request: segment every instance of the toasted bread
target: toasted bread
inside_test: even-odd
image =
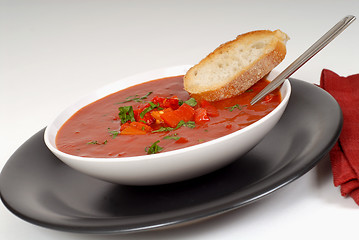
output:
[[[184,78],[184,89],[194,97],[204,99],[208,101],[216,101],[232,97],[241,94],[266,75],[283,60],[286,54],[286,43],[289,38],[286,34],[279,30],[272,31],[266,30],[259,30],[240,35],[235,39],[221,45],[196,65],[189,69]]]

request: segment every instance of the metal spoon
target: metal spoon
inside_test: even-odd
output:
[[[345,29],[357,18],[352,15],[348,15],[340,21],[325,34],[290,65],[282,72],[269,84],[250,101],[251,106],[260,100],[269,93],[276,89],[278,87],[298,69],[328,44]]]

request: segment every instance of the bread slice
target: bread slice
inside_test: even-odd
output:
[[[283,60],[286,54],[286,43],[289,38],[286,34],[279,30],[272,31],[266,30],[259,30],[240,35],[235,39],[221,45],[196,65],[189,69],[184,78],[184,89],[196,98],[204,99],[208,101],[215,101],[229,98],[242,93],[266,75]]]

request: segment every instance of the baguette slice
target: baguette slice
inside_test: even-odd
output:
[[[287,35],[279,30],[272,31],[266,30],[259,30],[240,35],[235,39],[221,45],[196,65],[189,69],[184,78],[184,87],[186,91],[190,93],[193,97],[210,101],[216,101],[232,97],[241,94],[266,75],[283,60],[286,54],[286,43],[289,38]]]

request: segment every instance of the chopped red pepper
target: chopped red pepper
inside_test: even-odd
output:
[[[125,128],[129,127],[130,123],[129,122],[125,122],[127,123],[122,124],[120,128],[120,132],[122,132]]]
[[[207,112],[208,116],[213,117],[219,116],[219,112],[218,112],[217,108],[207,101],[205,100],[201,100],[200,105],[203,108],[207,110]]]
[[[123,131],[122,130],[120,134],[123,135],[145,135],[146,133],[146,131],[141,130],[131,126],[126,127]]]
[[[194,115],[194,111],[195,111],[192,107],[185,103],[183,104],[176,110],[173,112],[177,112],[181,116],[183,121],[187,122],[191,120],[192,120],[192,119]]]
[[[165,113],[166,112],[170,112],[175,111],[171,109],[173,108],[165,108],[165,109],[157,111],[151,111],[151,115],[154,119],[155,118],[157,124],[160,124],[164,122],[162,118],[161,119],[161,115]]]
[[[188,104],[184,103],[176,110],[171,112],[165,112],[165,113],[161,115],[161,117],[165,123],[169,126],[173,128],[175,128],[181,120],[185,121],[186,122],[190,121],[193,118],[195,110],[190,106]]]
[[[146,124],[141,122],[133,122],[129,123],[126,123],[122,125],[120,130],[120,134],[125,135],[143,135],[147,133],[152,131],[152,128]]]
[[[174,111],[170,112],[168,112],[161,115],[162,120],[169,126],[173,128],[177,126],[177,125],[181,120],[181,116]]]
[[[134,127],[138,129],[140,129],[146,132],[151,132],[152,130],[152,128],[146,124],[141,122],[132,122],[131,121],[130,126]]]
[[[208,118],[207,110],[204,108],[198,108],[195,110],[194,119],[195,123],[197,124],[206,122],[210,120],[209,116]]]

